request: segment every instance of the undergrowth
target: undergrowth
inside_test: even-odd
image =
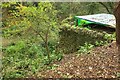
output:
[[[49,66],[49,63],[47,55],[46,55],[44,47],[40,47],[42,46],[34,43],[30,43],[23,41],[19,41],[16,43],[12,43],[8,46],[3,48],[3,60],[2,58],[3,68],[2,73],[4,78],[18,78],[30,76],[34,75],[35,73],[39,71],[45,69],[43,68],[48,69],[52,69],[58,66],[52,65],[54,66]],[[55,52],[55,50],[53,49],[51,50],[50,59],[50,63],[54,62],[55,61],[60,61],[62,59],[63,55],[60,53]]]

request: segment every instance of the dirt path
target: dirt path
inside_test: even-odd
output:
[[[58,65],[60,65],[54,70],[48,70],[42,71],[37,73],[37,77],[54,78],[77,78],[75,77],[82,78],[115,78],[117,77],[117,73],[120,72],[120,66],[118,62],[118,55],[115,42],[114,42],[106,46],[104,46],[98,47],[92,50],[93,51],[89,54],[83,54],[79,56],[78,56],[75,54],[66,54],[65,56],[61,61],[56,63]]]

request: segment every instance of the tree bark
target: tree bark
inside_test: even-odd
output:
[[[118,52],[120,55],[120,1],[119,1],[116,8],[115,9],[114,13],[116,20],[116,41],[118,48]]]
[[[49,61],[50,64],[50,53],[48,43],[48,37],[50,26],[47,28],[47,31],[45,37],[45,42],[47,54]]]

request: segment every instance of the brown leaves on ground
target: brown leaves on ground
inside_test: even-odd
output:
[[[120,72],[120,68],[119,68],[120,66],[118,60],[119,59],[118,56],[116,44],[117,43],[113,42],[111,44],[104,46],[98,47],[93,49],[90,54],[84,54],[77,56],[79,55],[73,54],[66,54],[62,60],[61,61],[56,63],[58,65],[59,65],[56,69],[52,70],[48,70],[42,71],[37,73],[37,77],[54,78],[115,78],[117,77],[117,73]]]

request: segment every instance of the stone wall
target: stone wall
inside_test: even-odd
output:
[[[65,53],[70,53],[74,52],[78,50],[80,46],[84,45],[86,42],[91,44],[95,44],[96,41],[102,41],[100,40],[104,41],[108,40],[104,38],[105,34],[103,31],[103,33],[101,32],[91,30],[83,28],[75,27],[63,27],[62,29],[61,27],[59,34],[60,35],[59,38],[60,36],[59,49]]]

